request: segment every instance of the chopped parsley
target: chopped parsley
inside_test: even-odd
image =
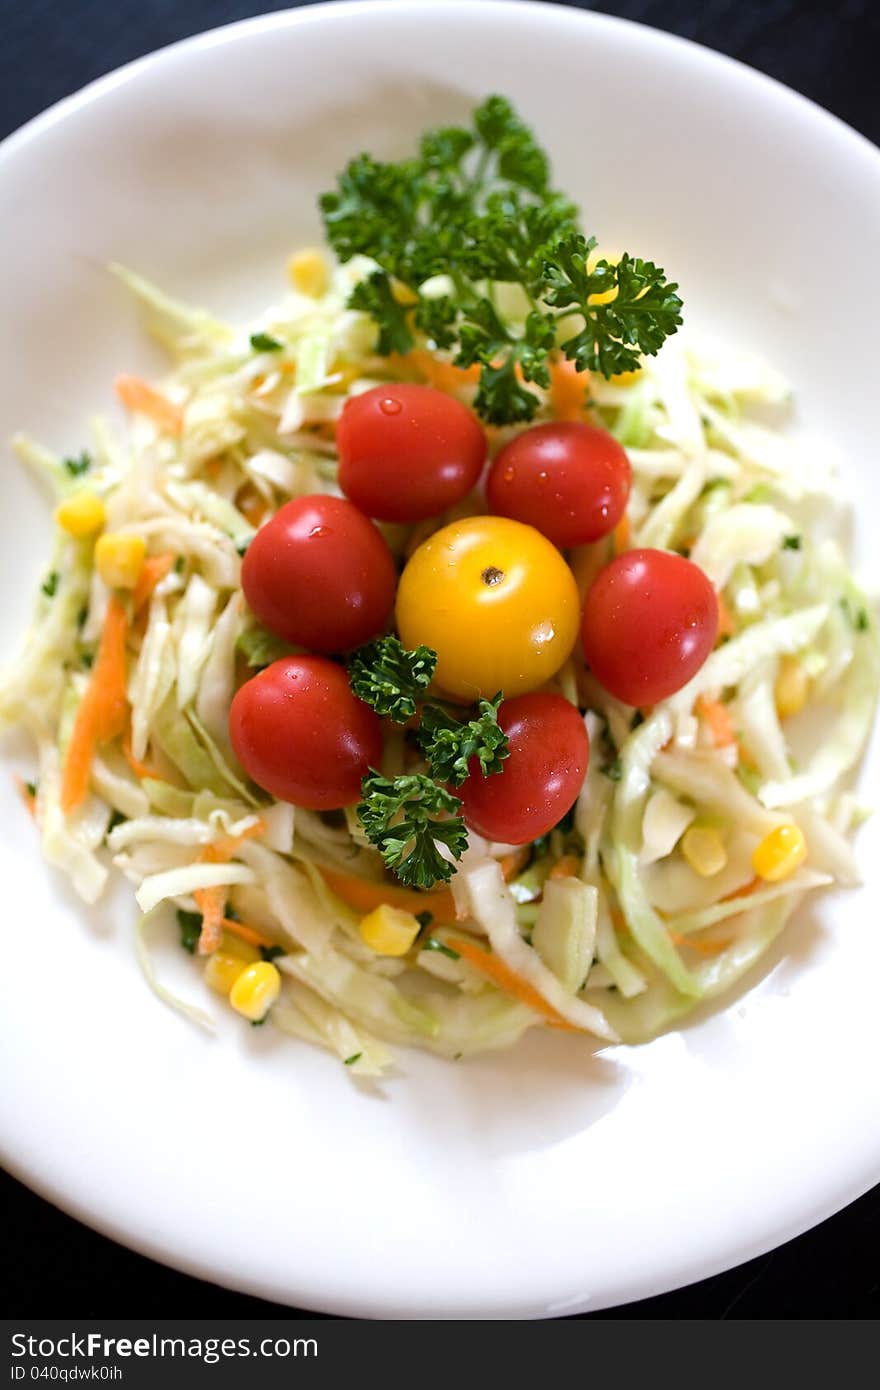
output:
[[[460,954],[435,937],[428,937],[421,945],[421,950],[438,952],[453,960],[460,960]]]
[[[273,945],[269,946],[260,946],[260,953],[263,960],[270,962],[285,954],[284,948],[279,945]]]
[[[41,586],[41,591],[46,597],[51,598],[55,596],[58,586],[60,577],[57,571],[51,571],[48,575]]]
[[[282,351],[284,344],[272,336],[263,332],[259,332],[254,334],[250,335],[250,343],[253,349],[258,352],[275,351]]]
[[[73,477],[80,477],[91,469],[93,460],[87,451],[83,450],[77,457],[67,457],[63,459],[62,465],[67,472]]]
[[[784,536],[782,543],[782,548],[784,549],[797,551],[802,549],[802,537],[798,534]]]
[[[361,1059],[363,1052],[358,1052],[353,1054],[344,1060],[344,1066],[351,1066]]]
[[[180,943],[183,949],[191,954],[195,954],[201,932],[203,919],[201,913],[178,909],[176,914],[180,935]]]

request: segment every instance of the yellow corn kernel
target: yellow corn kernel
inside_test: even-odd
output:
[[[756,875],[769,882],[778,882],[790,876],[804,861],[807,855],[807,848],[803,833],[795,823],[789,823],[777,827],[762,839],[753,853],[752,862]]]
[[[253,963],[263,958],[258,948],[227,931],[224,931],[220,950],[246,964]]]
[[[247,963],[234,955],[223,950],[217,950],[208,958],[205,968],[205,982],[218,993],[228,997],[239,977],[247,967]]]
[[[281,987],[281,976],[276,966],[270,962],[258,961],[244,968],[233,983],[229,995],[230,1003],[235,1010],[252,1022],[261,1022],[278,998]]]
[[[727,853],[719,831],[711,827],[691,826],[684,833],[681,843],[682,854],[692,869],[702,877],[710,877],[721,871],[727,863]]]
[[[610,384],[619,387],[628,387],[634,384],[640,377],[642,373],[640,368],[636,370],[614,374],[610,379]]]
[[[308,248],[293,254],[288,263],[288,275],[296,291],[313,298],[320,298],[327,290],[329,283],[329,271],[325,257],[319,249]]]
[[[783,719],[798,714],[805,706],[809,691],[809,678],[802,663],[794,657],[784,657],[781,663],[774,690],[776,709],[779,717]]]
[[[128,533],[104,533],[97,542],[95,549],[95,565],[102,580],[111,588],[133,589],[140,575],[146,554],[146,543],[143,537]]]
[[[420,929],[420,925],[416,917],[410,912],[383,904],[362,919],[359,928],[361,937],[365,944],[378,954],[389,956],[403,956],[411,948]]]
[[[94,534],[103,529],[106,521],[106,510],[103,502],[94,492],[83,490],[62,501],[55,510],[55,520],[59,527],[75,538],[83,538]]]

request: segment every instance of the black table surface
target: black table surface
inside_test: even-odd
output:
[[[92,1232],[7,1177],[3,1175],[0,1202],[6,1213],[0,1294],[7,1317],[156,1317],[315,1316],[310,1311],[287,1309],[197,1281],[144,1258]],[[578,6],[637,20],[687,37],[751,64],[816,101],[880,144],[880,104],[877,100],[876,72],[880,54],[880,6],[873,0],[765,0],[631,0],[627,3]],[[262,0],[91,0],[2,0],[0,7],[0,138],[100,74],[178,39],[253,14],[294,6]],[[604,1316],[679,1318],[872,1318],[880,1314],[880,1186],[825,1223],[771,1253],[692,1286],[611,1311]]]

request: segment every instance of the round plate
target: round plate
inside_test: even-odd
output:
[[[218,1016],[213,1039],[155,1003],[133,961],[134,904],[126,887],[99,911],[84,910],[39,858],[32,825],[2,778],[4,917],[2,1126],[8,1166],[35,1189],[110,1236],[193,1274],[289,1304],[353,1315],[524,1317],[574,1313],[658,1293],[747,1259],[826,1217],[870,1186],[880,1170],[880,1096],[876,1060],[876,982],[880,975],[877,826],[866,827],[858,847],[870,884],[804,911],[776,955],[727,1006],[642,1048],[590,1055],[568,1038],[529,1035],[511,1052],[456,1066],[402,1052],[398,1074],[378,1089],[360,1088],[335,1060],[267,1030],[251,1031],[204,999],[185,960],[160,963]],[[6,436],[19,427],[70,453],[83,445],[88,415],[112,407],[113,374],[156,367],[125,294],[103,267],[118,259],[175,293],[229,314],[259,308],[279,295],[287,253],[320,235],[314,200],[355,151],[402,155],[427,124],[461,119],[489,89],[508,93],[552,152],[558,185],[575,194],[600,241],[654,257],[681,283],[688,321],[765,355],[795,382],[801,423],[842,451],[844,477],[866,516],[879,514],[874,370],[853,325],[880,321],[880,160],[875,149],[827,114],[753,72],[683,41],[596,15],[525,3],[387,3],[321,6],[254,20],[182,43],[100,81],[16,133],[0,150],[3,327],[11,352],[0,383],[0,424]],[[8,458],[3,475],[0,640],[12,653],[51,541],[49,509],[37,486]]]

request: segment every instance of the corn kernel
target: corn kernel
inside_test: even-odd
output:
[[[691,826],[684,833],[681,843],[682,854],[692,869],[702,877],[710,877],[721,871],[727,863],[727,853],[720,834],[716,829],[709,827]]]
[[[326,292],[329,282],[329,270],[324,256],[320,250],[309,248],[293,254],[288,263],[288,272],[290,280],[297,291],[312,298],[319,298]]]
[[[146,542],[142,536],[118,532],[101,535],[95,547],[95,565],[102,580],[111,588],[133,589],[140,575],[146,554]]]
[[[258,948],[227,931],[224,931],[220,950],[246,964],[253,963],[263,958]]]
[[[276,966],[270,962],[259,961],[245,967],[235,980],[230,991],[229,998],[232,1007],[243,1016],[253,1022],[261,1022],[278,998],[281,987],[281,976]]]
[[[228,997],[239,977],[247,967],[247,963],[225,950],[217,950],[208,958],[205,968],[205,982],[218,993]]]
[[[776,709],[779,717],[783,719],[798,714],[805,706],[809,691],[809,678],[801,662],[795,658],[785,656],[781,663],[774,690]]]
[[[769,833],[758,845],[753,853],[752,862],[756,875],[769,882],[778,882],[790,876],[804,861],[807,855],[807,848],[803,833],[795,823],[780,825]]]
[[[62,501],[55,510],[55,520],[59,527],[73,537],[82,538],[92,535],[103,529],[106,521],[106,510],[103,502],[94,492],[83,490]]]
[[[365,944],[377,953],[386,956],[403,956],[411,948],[420,929],[420,925],[416,917],[410,912],[383,904],[364,917],[360,924],[360,935]]]

